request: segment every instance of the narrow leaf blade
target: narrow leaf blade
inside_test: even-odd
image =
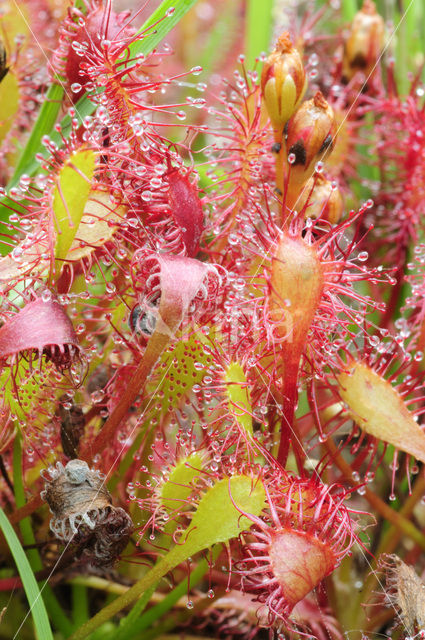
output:
[[[31,611],[33,618],[37,636],[39,640],[53,640],[53,636],[44,603],[38,586],[28,560],[20,542],[16,535],[3,510],[0,507],[0,526],[14,558],[21,578]]]

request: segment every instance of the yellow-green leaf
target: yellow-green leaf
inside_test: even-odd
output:
[[[227,384],[226,392],[228,399],[228,404],[230,413],[247,434],[253,435],[252,418],[252,409],[246,377],[244,372],[240,364],[236,362],[232,362],[227,368],[225,372],[225,380]]]
[[[53,194],[53,210],[56,234],[55,256],[57,273],[59,274],[62,266],[62,261],[66,259],[80,224],[88,198],[94,173],[96,154],[91,150],[83,150],[75,153],[68,159],[59,174]]]
[[[160,498],[161,504],[167,511],[171,512],[177,509],[181,510],[185,502],[192,492],[191,482],[199,475],[204,463],[201,453],[197,452],[189,455],[189,456],[178,461],[171,471],[167,480],[162,486],[160,490]]]
[[[349,414],[359,427],[369,434],[413,456],[418,460],[425,462],[425,435],[406,405],[402,397],[392,385],[365,364],[352,362],[347,373],[343,373],[338,376],[339,392],[342,399],[348,406]]]
[[[155,401],[153,408],[154,417],[149,419],[161,420],[163,416],[168,414],[169,407],[179,407],[195,386],[201,384],[207,368],[211,365],[212,361],[211,355],[204,348],[204,344],[199,334],[194,333],[184,337],[161,355],[154,373],[147,385],[147,395],[155,395]],[[157,408],[161,403],[161,410]]]
[[[226,477],[216,483],[205,493],[200,502],[189,526],[182,536],[184,543],[173,548],[168,557],[175,555],[179,558],[183,559],[215,544],[227,542],[252,526],[252,520],[245,516],[241,516],[241,511],[258,517],[265,505],[266,496],[263,484],[259,480],[254,484],[253,478],[243,475]]]
[[[27,360],[20,358],[18,364],[13,366],[13,374],[7,366],[0,375],[0,386],[3,390],[3,401],[6,407],[10,410],[11,416],[22,424],[31,423],[32,427],[42,428],[45,424],[47,415],[51,415],[53,408],[53,402],[49,395],[48,390],[53,383],[48,374],[55,375],[53,364],[45,363],[42,371],[39,371],[35,362],[32,369]]]
[[[19,89],[17,77],[11,70],[3,79],[0,83],[0,142],[3,141],[10,129],[17,114],[19,102]]]
[[[69,250],[68,258],[74,261],[79,260],[90,255],[95,249],[103,245],[112,238],[118,226],[124,219],[127,211],[125,207],[121,205],[113,205],[109,199],[109,195],[105,192],[95,190],[91,192],[85,205],[83,214],[77,231],[75,237]]]

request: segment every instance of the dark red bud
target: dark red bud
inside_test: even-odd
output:
[[[188,177],[183,175],[178,170],[173,170],[168,174],[169,190],[169,200],[171,208],[171,214],[180,228],[182,233],[182,237],[186,247],[188,256],[195,257],[199,249],[199,243],[204,228],[203,221],[204,218],[201,203],[196,186],[189,181]]]

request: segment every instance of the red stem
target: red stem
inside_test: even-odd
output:
[[[113,439],[115,434],[119,427],[121,422],[126,416],[130,408],[142,390],[147,380],[148,375],[152,370],[159,357],[170,341],[170,336],[163,333],[155,332],[150,339],[143,357],[140,361],[136,370],[123,393],[120,400],[96,437],[93,442],[86,444],[80,454],[80,458],[90,463],[94,455],[101,452],[106,449]]]
[[[277,458],[282,467],[286,467],[290,443],[292,445],[298,468],[299,473],[303,475],[305,455],[302,447],[302,443],[294,422],[295,412],[298,396],[298,375],[301,357],[297,355],[296,357],[287,358],[287,354],[284,349],[282,355],[284,363],[284,370],[282,392],[283,417],[281,423],[281,430],[279,448]]]

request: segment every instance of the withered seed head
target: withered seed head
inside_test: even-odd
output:
[[[50,471],[50,479],[43,475],[46,481],[45,490],[42,494],[42,498],[46,500],[54,516],[50,526],[55,535],[62,540],[69,541],[78,531],[78,525],[83,523],[93,530],[96,525],[96,520],[101,512],[112,503],[111,496],[104,485],[102,477],[98,472],[92,471],[84,461],[76,459],[70,461],[65,467],[58,461],[56,468]]]
[[[114,562],[126,545],[133,528],[131,519],[125,511],[112,505],[112,499],[105,485],[103,477],[99,472],[91,470],[85,461],[74,458],[64,467],[59,461],[55,468],[43,473],[45,489],[40,496],[47,502],[54,517],[49,525],[56,537],[65,542],[73,541],[83,547],[83,554],[89,557],[94,564],[110,564]]]
[[[409,634],[414,634],[417,626],[421,628],[425,628],[425,584],[418,576],[412,567],[408,566],[395,554],[388,555],[383,553],[379,559],[379,566],[386,572],[386,601],[397,611],[402,623],[407,630]]]

